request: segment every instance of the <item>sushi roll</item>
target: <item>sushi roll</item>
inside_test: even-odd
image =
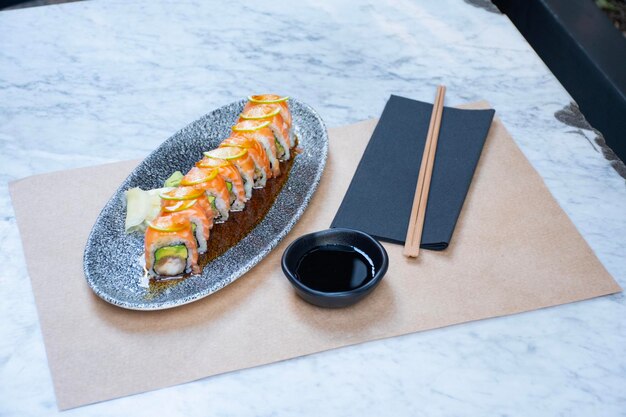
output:
[[[149,223],[145,233],[145,260],[146,268],[149,274],[156,277],[167,278],[178,277],[186,272],[195,274],[199,273],[197,243],[188,217],[169,214],[164,214]]]
[[[254,184],[254,179],[255,165],[246,148],[231,146],[229,147],[222,147],[203,153],[209,158],[230,162],[238,170],[243,182],[246,199],[249,200],[252,196],[252,191]]]
[[[267,179],[272,178],[272,173],[270,166],[269,159],[264,149],[260,143],[253,139],[245,136],[232,135],[221,143],[220,147],[229,146],[235,146],[247,149],[247,150],[255,165],[254,176],[254,188],[261,188],[265,187]]]
[[[225,182],[230,195],[230,211],[240,211],[244,209],[247,200],[242,178],[237,168],[229,162],[220,159],[210,158],[206,156],[196,164],[196,167],[213,169],[217,168],[218,174]]]
[[[280,107],[280,113],[283,119],[288,125],[290,129],[292,126],[292,118],[291,113],[289,109],[288,102],[289,97],[283,97],[273,94],[265,94],[261,95],[253,95],[248,97],[248,102],[244,108],[244,113],[252,107],[256,105],[262,104],[266,104],[277,105]]]
[[[219,175],[217,168],[203,168],[193,167],[181,180],[181,185],[191,187],[202,190],[206,195],[206,200],[214,213],[214,223],[223,223],[228,219],[231,206],[230,193],[227,185],[223,177]]]
[[[287,133],[277,129],[269,120],[246,120],[244,119],[236,124],[232,129],[235,132],[240,132],[259,131],[266,127],[269,129],[272,135],[271,137],[275,144],[277,158],[282,161],[290,160],[290,143],[288,135],[282,133]]]
[[[209,229],[212,229],[214,224],[216,223],[216,219],[220,214],[216,208],[214,204],[214,199],[210,198],[211,196],[207,195],[203,195],[205,196],[200,197],[196,200],[199,208],[205,215],[209,221]]]
[[[241,113],[239,121],[250,120],[263,121],[267,121],[270,123],[268,127],[271,129],[277,142],[277,147],[282,146],[287,150],[285,159],[289,159],[289,149],[294,146],[289,133],[289,125],[284,120],[280,113],[281,107],[276,104],[258,104],[251,107],[247,110]]]
[[[213,211],[209,205],[207,210],[202,207],[200,201],[208,202],[202,196],[195,200],[178,201],[168,200],[162,200],[162,211],[166,214],[174,214],[177,216],[183,216],[188,218],[191,224],[192,231],[196,240],[198,253],[201,254],[207,252],[207,245],[213,223]]]
[[[265,150],[269,160],[273,177],[276,177],[280,175],[280,170],[279,159],[284,158],[284,148],[279,149],[278,142],[269,126],[270,122],[266,121],[243,120],[232,127],[233,132],[233,136],[243,136],[251,138],[259,142]]]
[[[201,272],[198,262],[199,254],[207,253],[212,229],[215,223],[222,223],[228,220],[231,212],[244,210],[247,202],[252,198],[253,189],[266,188],[268,179],[278,177],[281,173],[281,162],[290,160],[296,154],[291,113],[289,109],[288,98],[272,94],[250,96],[230,135],[215,149],[204,152],[204,157],[184,175],[178,170],[168,178],[164,188],[149,190],[155,197],[151,202],[150,218],[156,217],[150,222],[148,217],[141,220],[147,225],[144,243],[145,266],[148,276],[157,279],[178,279],[189,273],[196,274]],[[249,216],[235,216],[234,227],[244,227],[256,218],[259,210],[251,206]],[[229,233],[229,228],[217,227],[213,232]],[[269,187],[269,193],[275,193],[277,187]],[[256,192],[262,196],[268,193]],[[213,242],[219,245],[225,242]]]
[[[280,113],[284,121],[287,125],[288,138],[292,146],[295,146],[295,137],[292,120],[292,116],[289,108],[288,97],[283,97],[273,94],[265,94],[263,95],[253,95],[248,97],[248,102],[244,108],[243,114],[245,113],[253,107],[261,105],[267,105],[278,106],[280,109]]]

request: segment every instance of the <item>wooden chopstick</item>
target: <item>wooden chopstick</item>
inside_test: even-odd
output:
[[[420,168],[407,232],[403,254],[408,257],[418,257],[423,229],[432,173],[437,146],[443,110],[443,106],[446,87],[442,85],[437,87],[436,99],[434,103]]]

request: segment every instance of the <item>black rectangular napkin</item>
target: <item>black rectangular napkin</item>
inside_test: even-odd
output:
[[[392,95],[386,105],[340,207],[330,227],[343,227],[361,230],[385,241],[404,244],[433,104],[426,103]],[[442,250],[448,246],[483,147],[484,142],[494,115],[495,110],[466,110],[444,107],[420,248]]]

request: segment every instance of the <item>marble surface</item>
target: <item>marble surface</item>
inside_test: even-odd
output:
[[[287,1],[254,3],[187,1],[131,2],[116,0],[85,2],[0,12],[0,316],[0,415],[41,416],[58,414],[35,306],[6,182],[38,173],[142,157],[177,130],[208,111],[253,92],[283,91],[315,107],[330,127],[378,116],[391,93],[432,101],[436,83],[448,85],[447,104],[485,99],[491,102],[525,154],[607,269],[623,287],[626,283],[626,184],[599,145],[595,132],[582,123],[565,123],[554,114],[569,107],[572,100],[506,17],[484,7],[481,1]],[[523,416],[626,416],[626,302],[622,293],[612,296],[511,316],[481,321],[349,347],[67,411],[63,415],[100,416],[209,415],[274,416],[377,416],[490,415]]]

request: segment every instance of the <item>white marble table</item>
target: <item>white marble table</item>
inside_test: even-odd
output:
[[[0,415],[41,416],[58,414],[33,297],[6,182],[38,173],[142,157],[181,127],[210,110],[253,92],[284,91],[316,108],[330,127],[378,116],[391,93],[432,101],[436,83],[448,85],[447,104],[485,99],[491,102],[523,151],[608,270],[622,286],[626,285],[626,185],[595,143],[595,136],[575,114],[557,119],[555,113],[567,107],[572,100],[505,16],[474,5],[482,1],[417,1],[391,0],[360,2],[319,0],[255,2],[156,1],[136,2],[119,0],[86,2],[0,12]],[[556,416],[614,416],[626,414],[626,302],[622,294],[518,315],[487,320],[345,348],[67,411],[65,415],[107,416],[204,415],[267,416],[413,416],[458,415]]]

